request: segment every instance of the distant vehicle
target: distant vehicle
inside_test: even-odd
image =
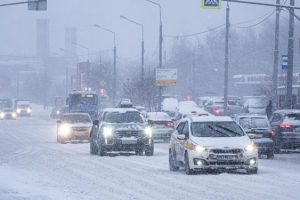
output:
[[[62,108],[58,108],[54,107],[51,112],[50,115],[50,116],[52,119],[56,119],[60,118],[62,112]]]
[[[256,147],[253,143],[240,127],[229,117],[211,116],[196,116],[192,117],[188,117],[181,120],[176,129],[172,134],[169,149],[169,167],[171,171],[178,171],[180,167],[184,168],[186,174],[192,174],[195,172],[208,172],[211,170],[219,170],[230,171],[240,169],[245,169],[248,174],[256,174],[258,170],[257,158],[258,156]]]
[[[224,114],[224,101],[220,99],[220,100],[215,99],[213,100],[208,101],[205,107],[205,110],[210,113],[216,116],[223,116]],[[229,107],[227,107],[227,113],[230,114],[230,112],[231,112]]]
[[[228,103],[227,101],[228,105],[229,115],[232,115],[242,113],[244,112],[244,109],[241,99],[237,97],[228,97]]]
[[[0,110],[13,108],[13,100],[12,99],[4,98],[5,99],[0,99]]]
[[[177,99],[175,98],[164,98],[164,100],[163,100],[161,105],[162,105],[161,107],[163,112],[167,112],[170,116],[170,117],[175,118],[176,111],[178,107],[178,103],[179,103]]]
[[[275,137],[275,133],[276,132],[272,131],[271,126],[268,119],[266,115],[250,114],[239,114],[241,115],[236,115],[234,116],[234,120],[240,125],[252,140],[255,144],[258,149],[258,153],[259,159],[263,155],[267,155],[267,158],[270,159],[274,158],[274,143],[273,138]]]
[[[81,141],[85,140],[89,140],[92,125],[92,121],[88,113],[67,113],[62,116],[60,120],[57,121],[57,142],[61,143],[65,143],[68,141],[81,140]]]
[[[129,99],[121,99],[118,104],[117,107],[120,108],[132,108],[133,106],[133,104],[131,100]]]
[[[17,119],[17,115],[13,108],[2,108],[4,109],[0,110],[0,119],[2,120],[7,119],[11,119],[15,120]]]
[[[32,113],[32,108],[30,104],[30,101],[17,100],[15,104],[15,109],[18,116],[28,116],[30,117]]]
[[[160,141],[169,142],[171,134],[174,130],[175,126],[175,124],[171,118],[167,113],[163,112],[151,112],[147,113],[147,120],[148,124],[152,129],[153,137],[154,141]]]
[[[152,130],[145,122],[143,118],[140,113],[136,109],[130,108],[108,108],[103,110],[103,113],[101,117],[101,121],[99,124],[99,120],[95,120],[93,124],[94,124],[91,134],[90,143],[90,154],[97,154],[103,156],[107,153],[112,153],[133,152],[138,155],[142,155],[145,153],[146,156],[153,156],[154,150],[154,146],[152,134]]]
[[[198,107],[196,103],[192,101],[182,101],[180,102],[179,102],[177,111],[176,116],[176,120],[179,121],[183,118],[188,115],[194,114],[201,115],[211,115],[206,111],[204,110],[199,107]]]
[[[275,152],[278,153],[280,152],[280,149],[284,149],[293,150],[298,148],[299,150],[300,146],[300,110],[278,110],[273,113],[273,115],[270,120],[272,128],[275,132],[275,138],[274,136],[275,146]]]
[[[70,113],[88,113],[92,119],[96,119],[98,118],[99,108],[99,101],[98,96],[95,92],[91,91],[74,91],[70,93],[68,98],[67,99],[67,104]]]
[[[266,113],[267,99],[266,97],[259,96],[255,96],[251,97],[252,96],[248,97],[244,97],[244,104],[243,102],[244,111],[247,113],[260,114],[264,114]]]

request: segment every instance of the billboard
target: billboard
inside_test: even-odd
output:
[[[157,68],[156,71],[156,85],[159,86],[175,86],[177,83],[177,69],[171,68]]]

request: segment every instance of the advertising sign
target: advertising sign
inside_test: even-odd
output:
[[[157,68],[156,71],[156,85],[159,86],[172,86],[176,85],[177,81],[177,69],[171,68]]]

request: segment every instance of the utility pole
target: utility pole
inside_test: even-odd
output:
[[[278,107],[278,97],[277,93],[278,83],[278,65],[279,47],[279,24],[280,6],[276,7],[276,15],[275,32],[275,42],[274,57],[273,74],[273,97],[272,95],[274,107],[276,110]],[[280,0],[276,0],[276,4],[280,5]]]
[[[227,1],[226,16],[226,25],[225,42],[225,63],[224,80],[224,112],[225,116],[227,114],[228,102],[228,77],[229,59],[229,28],[230,24],[229,19],[230,9]]]
[[[161,12],[160,13],[160,22],[159,37],[159,68],[162,68],[162,44],[163,40],[162,31],[162,27]],[[162,95],[162,86],[159,86],[159,101],[158,110],[161,111]]]
[[[113,82],[113,106],[115,106],[116,102],[116,83],[117,77],[116,66],[116,62],[117,50],[115,40],[115,35],[114,38],[114,62],[113,77],[114,75]]]
[[[288,49],[288,63],[287,82],[287,92],[286,90],[287,95],[286,108],[291,109],[293,104],[292,99],[292,95],[293,77],[293,65],[294,47],[294,9],[295,8],[290,8],[289,19],[289,30]],[[295,0],[290,0],[290,6],[293,7],[295,4]]]
[[[66,91],[65,90],[66,93],[66,98],[68,95],[68,67],[66,67],[66,89],[65,87]]]

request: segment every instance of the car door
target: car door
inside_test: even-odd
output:
[[[179,160],[178,158],[181,157],[177,154],[180,152],[180,140],[178,138],[179,135],[182,135],[182,131],[184,127],[185,122],[184,124],[184,122],[180,122],[177,127],[172,138],[172,142],[173,150],[175,150],[176,159]]]
[[[185,151],[186,140],[178,140],[178,160],[180,161],[184,161],[184,157]],[[180,134],[186,138],[187,135],[188,137],[189,131],[188,122],[186,121],[185,120],[183,128]]]

